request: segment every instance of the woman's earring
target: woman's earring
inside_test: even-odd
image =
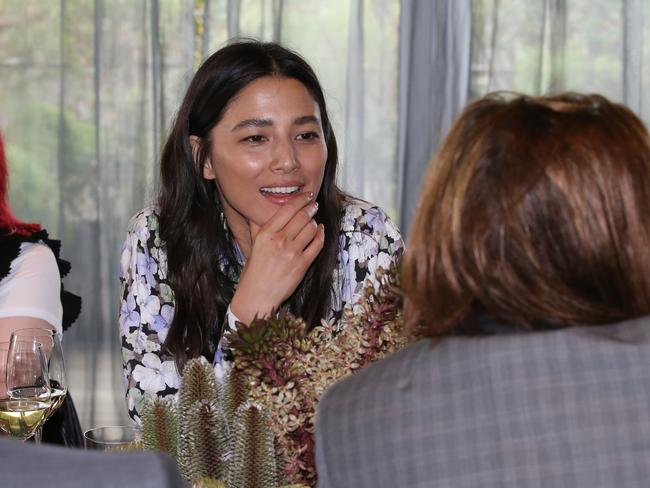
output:
[[[224,214],[223,209],[220,205],[219,208],[219,216],[223,229],[227,231],[228,230],[227,221]]]

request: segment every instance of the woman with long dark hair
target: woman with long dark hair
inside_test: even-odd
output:
[[[121,280],[123,288],[120,321],[129,414],[137,422],[144,397],[175,395],[180,375],[187,360],[202,355],[215,363],[215,373],[220,374],[229,357],[219,346],[223,332],[240,321],[249,323],[255,316],[264,317],[283,306],[313,326],[339,317],[344,306],[355,302],[367,278],[373,278],[377,266],[387,267],[403,249],[400,233],[381,209],[346,195],[336,187],[337,147],[320,85],[312,69],[300,56],[276,44],[247,41],[229,45],[209,57],[198,70],[187,91],[161,156],[161,190],[157,205],[141,211],[132,219],[122,256]]]

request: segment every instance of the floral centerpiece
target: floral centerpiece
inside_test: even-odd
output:
[[[325,322],[310,331],[303,320],[283,310],[268,319],[256,319],[250,324],[237,323],[237,332],[227,333],[225,340],[234,353],[234,365],[222,385],[218,384],[208,362],[202,358],[190,361],[184,370],[178,401],[156,400],[146,405],[143,417],[144,447],[162,450],[175,457],[184,476],[196,486],[250,487],[273,488],[289,483],[299,486],[315,486],[317,479],[314,451],[314,421],[318,400],[333,383],[405,345],[407,340],[402,327],[401,306],[397,268],[377,271],[378,287],[366,282],[362,299],[355,305],[345,309],[339,322]]]

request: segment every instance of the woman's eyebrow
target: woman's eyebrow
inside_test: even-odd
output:
[[[244,128],[251,127],[267,127],[275,125],[272,119],[264,119],[254,118],[252,119],[248,119],[238,122],[231,130],[231,132]],[[292,125],[304,125],[313,123],[317,124],[321,123],[320,122],[319,118],[314,115],[306,115],[295,118]]]
[[[231,132],[244,128],[249,127],[268,127],[273,125],[273,121],[270,119],[259,119],[255,118],[253,119],[248,119],[241,121],[234,126],[231,130]]]
[[[320,122],[319,118],[314,115],[304,115],[306,116],[301,116],[295,119],[294,120],[293,124],[296,125],[303,125],[313,123],[319,124]]]

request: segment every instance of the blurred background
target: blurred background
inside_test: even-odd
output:
[[[117,315],[119,310],[118,260],[129,216],[156,199],[159,152],[188,82],[202,60],[232,39],[243,37],[277,41],[299,52],[312,64],[324,87],[341,154],[340,185],[347,191],[384,207],[406,234],[417,199],[421,178],[439,141],[466,102],[496,89],[538,94],[570,90],[600,93],[627,104],[648,122],[650,102],[642,89],[650,75],[650,55],[643,42],[650,37],[650,0],[81,0],[0,0],[0,128],[5,136],[10,167],[10,202],[20,219],[39,222],[55,237],[63,240],[63,257],[73,262],[65,287],[83,297],[82,316],[63,338],[72,394],[84,428],[125,423],[126,419]]]

